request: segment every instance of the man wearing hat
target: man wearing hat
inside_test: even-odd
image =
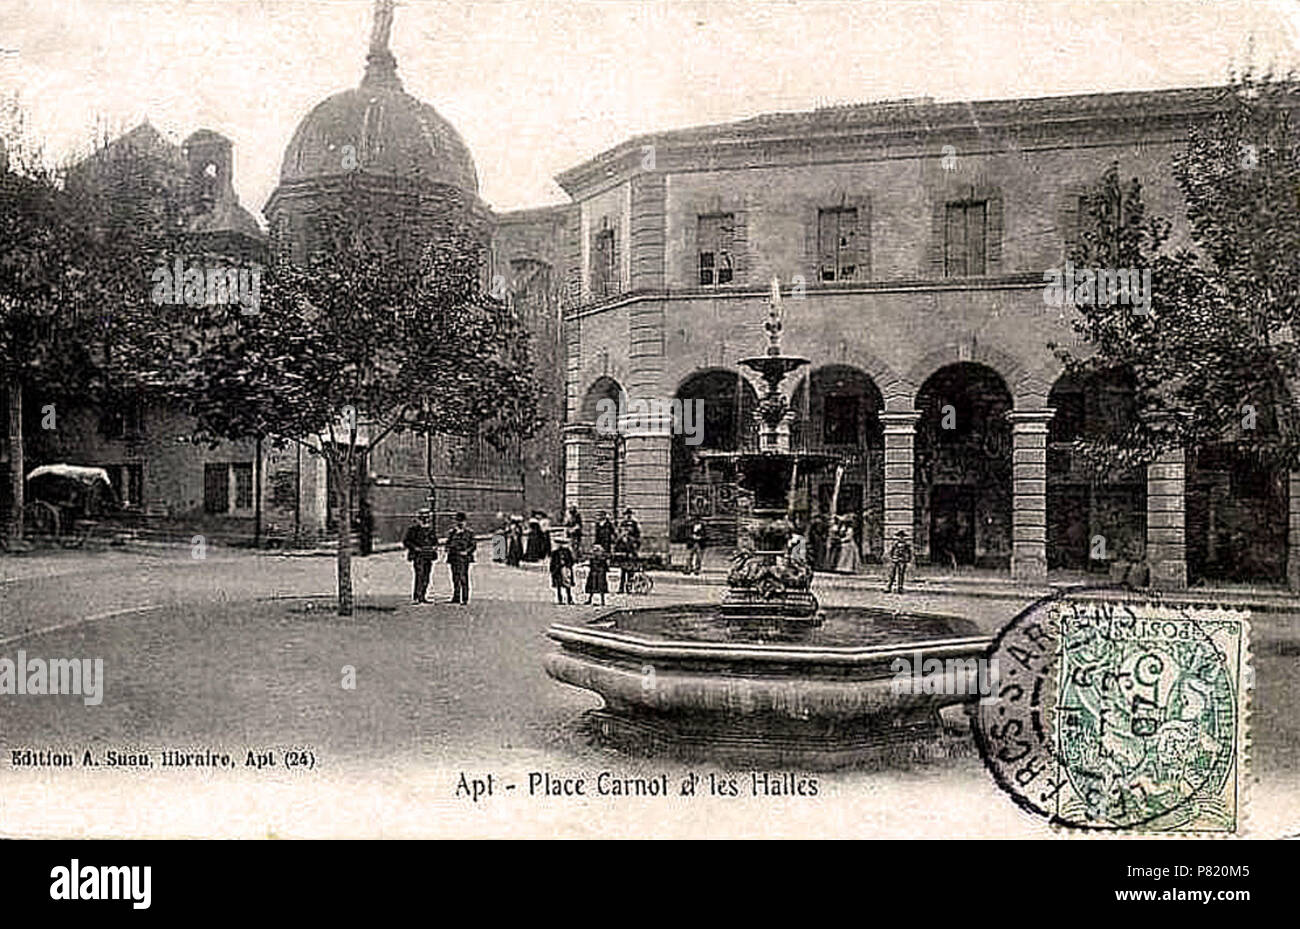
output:
[[[408,559],[412,564],[414,574],[413,603],[427,603],[427,593],[433,564],[437,556],[437,539],[433,521],[432,509],[424,508],[417,513],[417,522],[408,528],[403,541]]]
[[[907,532],[899,531],[896,535],[896,540],[890,551],[890,559],[892,564],[890,576],[885,592],[891,592],[894,586],[895,577],[897,579],[897,593],[904,594],[904,578],[906,567],[913,559],[913,550],[908,541]]]
[[[469,565],[474,559],[476,544],[475,537],[466,524],[467,518],[465,513],[459,511],[455,516],[455,525],[448,534],[445,544],[453,588],[452,603],[468,604],[469,595]]]

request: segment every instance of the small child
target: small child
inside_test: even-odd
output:
[[[573,605],[572,589],[574,582],[574,555],[564,534],[555,534],[552,549],[549,556],[549,566],[552,585],[556,591],[557,603],[566,603]]]
[[[589,560],[589,572],[585,583],[586,604],[592,604],[594,594],[600,594],[600,605],[605,606],[605,597],[609,590],[607,573],[609,569],[609,557],[602,545],[597,544],[593,546]]]

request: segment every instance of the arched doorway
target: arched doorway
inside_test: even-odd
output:
[[[707,544],[713,547],[729,547],[735,545],[737,524],[744,503],[737,499],[735,467],[732,462],[708,455],[709,451],[735,451],[757,447],[757,434],[754,416],[757,400],[753,387],[737,372],[724,369],[711,369],[695,373],[683,381],[673,398],[683,404],[695,404],[689,418],[701,426],[693,436],[674,428],[671,449],[671,496],[670,531],[673,542],[687,541],[692,521],[699,517],[705,524]]]
[[[916,406],[921,415],[917,427],[915,454],[915,547],[918,560],[949,566],[1010,567],[1012,528],[1012,427],[1006,415],[1012,408],[1012,397],[1002,377],[989,366],[971,362],[960,362],[943,367],[929,377],[918,392]]]
[[[1104,573],[1115,560],[1140,561],[1145,554],[1146,512],[1146,466],[1100,471],[1090,465],[1080,443],[1120,439],[1136,424],[1137,410],[1134,380],[1130,372],[1118,369],[1082,377],[1068,373],[1061,375],[1050,392],[1048,406],[1056,411],[1049,425],[1047,464],[1047,567]]]
[[[583,514],[591,513],[591,519],[600,510],[606,510],[612,515],[617,512],[622,497],[623,447],[618,430],[618,418],[626,402],[621,385],[612,377],[602,376],[593,382],[585,394],[581,409],[580,422],[593,424],[592,454],[590,460],[591,477],[584,482],[586,500],[568,502],[578,505]]]
[[[1278,583],[1286,581],[1290,500],[1288,472],[1268,463],[1252,449],[1252,443],[1278,434],[1277,406],[1265,395],[1259,402],[1242,404],[1240,424],[1225,441],[1200,447],[1186,457],[1185,522],[1188,581],[1227,581]]]
[[[801,478],[792,504],[797,520],[809,527],[809,546],[817,565],[826,555],[826,542],[831,515],[849,516],[863,560],[877,562],[883,560],[884,466],[883,430],[878,417],[884,406],[883,397],[870,376],[853,367],[833,364],[817,369],[797,384],[791,400],[796,417],[791,436],[793,449],[836,455],[842,468],[828,468]]]

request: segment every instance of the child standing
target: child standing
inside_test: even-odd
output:
[[[586,604],[592,604],[594,594],[600,594],[600,606],[605,606],[605,597],[609,590],[607,573],[609,569],[609,557],[603,545],[598,544],[593,546],[589,560],[589,572],[585,583]]]
[[[549,557],[549,566],[552,585],[556,591],[557,603],[566,603],[573,605],[572,589],[574,582],[574,556],[566,535],[558,532],[552,540],[553,545]]]

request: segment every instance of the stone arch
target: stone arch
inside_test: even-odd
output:
[[[813,565],[832,570],[832,517],[848,518],[862,559],[875,562],[884,558],[884,436],[880,416],[885,410],[885,397],[872,375],[851,364],[833,363],[819,366],[797,381],[790,401],[797,416],[791,430],[792,448],[832,454],[843,468],[837,485],[837,468],[829,467],[801,475],[791,507],[799,520],[806,521]]]
[[[1076,441],[1122,437],[1137,419],[1133,373],[1119,369],[1083,377],[1064,370],[1054,379],[1046,404],[1055,411],[1048,427],[1046,462],[1046,553],[1048,569],[1108,572],[1113,560],[1140,561],[1146,546],[1146,472],[1144,466],[1098,475],[1076,452]]]
[[[965,565],[1001,568],[1009,566],[1012,549],[1012,431],[1007,415],[1013,407],[1013,395],[1002,374],[991,366],[975,360],[961,360],[941,366],[925,379],[917,393],[916,406],[919,415],[915,443],[914,473],[915,511],[914,528],[918,558],[955,567]]]
[[[671,441],[670,470],[670,539],[684,542],[694,518],[703,519],[710,546],[729,546],[735,543],[738,515],[735,464],[730,459],[710,454],[756,448],[757,436],[753,415],[757,402],[757,395],[752,385],[737,370],[718,366],[698,368],[678,382],[671,399],[681,402],[683,421],[687,418],[686,404],[702,400],[701,409],[690,412],[690,420],[698,430],[694,436],[682,428],[675,428]]]
[[[596,423],[602,410],[601,402],[611,400],[617,405],[624,394],[623,389],[617,380],[607,375],[603,375],[596,378],[588,387],[583,396],[579,409],[578,422],[583,423]]]
[[[1010,393],[1015,407],[1021,409],[1036,409],[1045,406],[1051,385],[1039,371],[1033,370],[1012,354],[998,347],[972,337],[964,342],[952,342],[933,349],[920,358],[909,370],[905,381],[914,386],[913,403],[926,382],[941,369],[956,364],[967,362],[983,365],[998,374]]]

